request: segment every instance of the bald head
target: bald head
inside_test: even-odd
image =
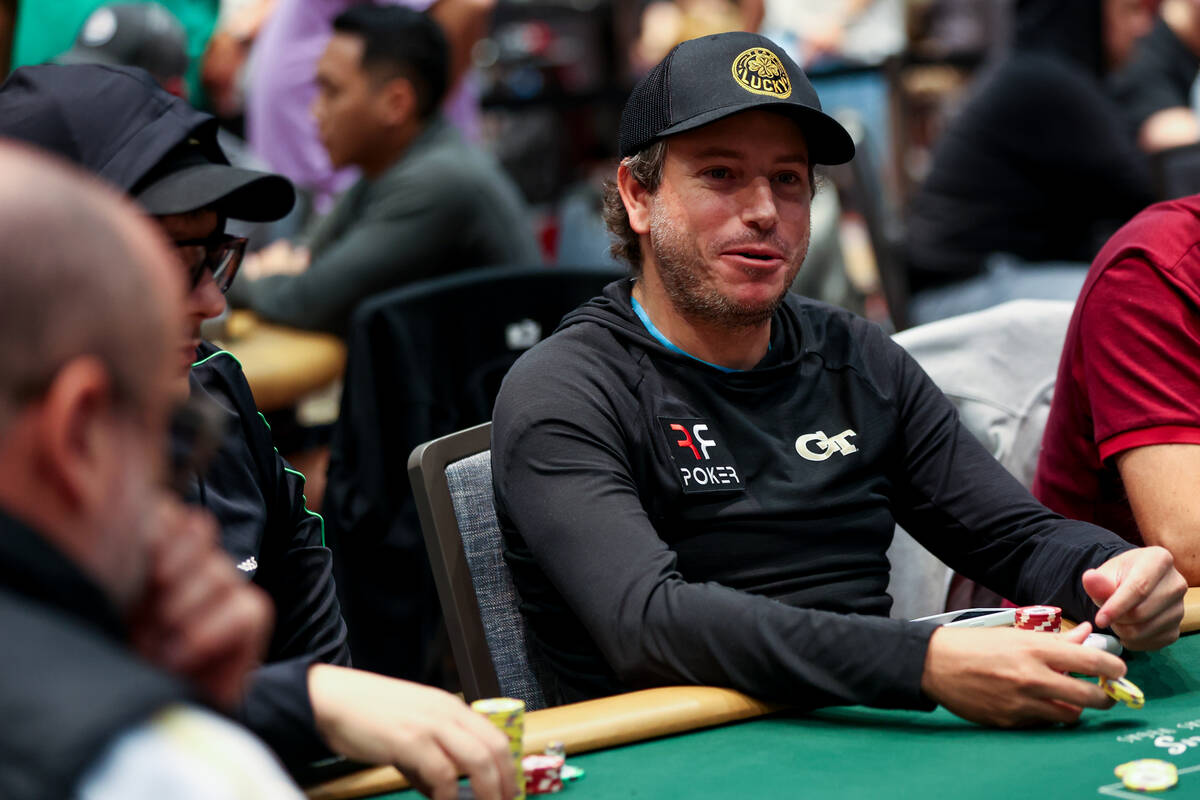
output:
[[[109,372],[116,401],[137,408],[147,397],[148,366],[158,363],[177,339],[182,289],[176,282],[181,279],[161,236],[127,200],[82,172],[20,145],[0,144],[0,242],[0,297],[4,298],[4,313],[0,315],[0,436],[20,407],[41,395],[64,363],[80,356],[94,356]]]

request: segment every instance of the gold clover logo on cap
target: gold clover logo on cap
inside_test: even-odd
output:
[[[778,56],[767,48],[755,47],[744,51],[737,56],[732,65],[732,74],[738,84],[748,91],[757,94],[781,98],[789,97],[792,89],[790,79],[784,66]]]

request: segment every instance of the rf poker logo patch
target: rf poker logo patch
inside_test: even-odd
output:
[[[790,97],[792,89],[789,76],[783,64],[777,55],[767,48],[755,47],[744,51],[735,58],[732,65],[733,77],[741,87],[753,93],[783,99]]]
[[[660,426],[667,438],[668,447],[678,471],[680,483],[684,493],[699,493],[741,491],[745,489],[731,453],[724,443],[724,439],[715,431],[707,420],[659,417]]]

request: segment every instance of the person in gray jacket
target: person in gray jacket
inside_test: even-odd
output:
[[[312,110],[334,167],[356,165],[364,176],[343,195],[330,214],[316,222],[296,243],[278,242],[245,263],[243,280],[229,294],[234,305],[248,306],[267,319],[293,326],[344,334],[351,313],[361,300],[387,289],[467,268],[509,264],[536,264],[541,260],[528,222],[525,205],[515,185],[489,156],[464,142],[437,111],[446,90],[448,57],[444,35],[430,16],[404,8],[365,5],[352,8],[334,20],[334,34],[317,66],[318,95]]]

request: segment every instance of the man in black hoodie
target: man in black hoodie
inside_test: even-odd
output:
[[[1125,670],[1120,660],[1079,644],[1092,626],[1111,627],[1131,649],[1160,647],[1177,638],[1185,585],[1162,548],[1135,549],[1101,528],[1064,520],[1041,507],[960,425],[953,407],[911,359],[876,327],[847,313],[786,292],[807,251],[813,163],[842,163],[854,156],[847,133],[825,113],[802,71],[773,42],[755,34],[731,33],[681,43],[635,88],[621,118],[621,167],[605,215],[635,273],[564,319],[558,331],[519,360],[505,380],[494,414],[492,452],[496,500],[510,564],[535,641],[556,675],[551,697],[570,701],[658,683],[716,684],[802,706],[861,703],[887,707],[929,708],[939,703],[967,719],[1002,725],[1078,718],[1082,708],[1111,704],[1098,686],[1062,674],[1117,675]],[[1053,602],[1084,624],[1060,637],[1008,629],[952,629],[889,619],[887,548],[897,520],[949,564],[1021,602]]]
[[[216,120],[166,92],[144,71],[128,67],[46,65],[17,69],[0,88],[0,134],[39,145],[84,166],[131,195],[173,243],[187,288],[176,348],[176,390],[181,397],[204,397],[218,410],[227,430],[208,471],[192,476],[188,499],[210,510],[220,523],[221,543],[244,576],[269,594],[276,611],[276,626],[263,663],[253,674],[238,717],[273,748],[290,770],[303,776],[309,763],[337,753],[362,762],[396,764],[420,789],[444,798],[456,796],[459,773],[469,773],[477,795],[497,799],[513,793],[506,739],[453,695],[438,689],[352,669],[320,518],[305,508],[304,477],[278,455],[239,364],[233,356],[200,339],[200,322],[224,310],[224,293],[236,274],[245,240],[223,234],[226,218],[266,222],[280,217],[292,207],[293,189],[284,177],[230,167],[216,143]],[[165,640],[158,658],[184,674],[207,667],[202,649],[176,653]]]
[[[1132,125],[1160,110],[1188,105],[1190,86],[1200,60],[1162,20],[1119,82],[1120,105],[1105,85],[1106,78],[1131,58],[1136,40],[1150,28],[1151,17],[1141,0],[1018,0],[1012,50],[980,79],[967,103],[942,136],[935,148],[931,170],[909,204],[906,237],[906,256],[915,320],[925,321],[1022,296],[1074,299],[1089,263],[1109,236],[1154,199],[1148,159],[1137,145]],[[963,292],[963,281],[985,274],[995,253],[1017,257],[991,262],[995,284],[983,283]],[[951,285],[959,292],[922,293]],[[1028,280],[1032,294],[1016,284]]]

